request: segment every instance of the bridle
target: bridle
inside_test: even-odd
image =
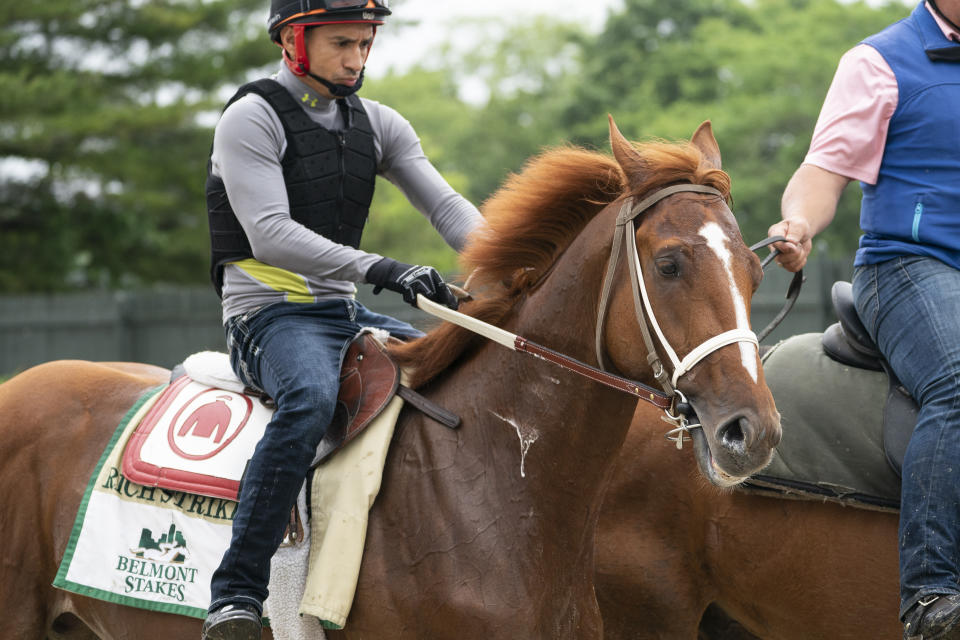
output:
[[[759,341],[755,333],[748,329],[733,329],[707,339],[680,359],[664,334],[653,311],[646,288],[636,246],[636,218],[659,202],[677,193],[691,192],[712,195],[725,199],[720,191],[709,186],[684,183],[662,188],[635,204],[633,198],[626,199],[618,214],[612,246],[599,304],[595,343],[598,361],[602,370],[608,369],[603,346],[603,336],[615,274],[621,255],[621,247],[625,248],[636,316],[648,354],[647,359],[655,378],[671,401],[671,407],[665,411],[667,421],[677,425],[671,433],[676,435],[678,446],[682,446],[684,432],[695,426],[688,423],[693,411],[683,394],[676,388],[678,379],[713,352],[727,345],[744,342],[752,344],[759,350]],[[651,326],[672,366],[672,375],[667,372],[655,347],[651,333]]]
[[[621,254],[621,246],[625,245],[637,319],[648,353],[647,359],[655,378],[669,397],[675,395],[678,379],[709,354],[727,345],[746,341],[759,348],[759,340],[752,330],[744,329],[733,329],[708,339],[680,359],[666,338],[654,314],[645,285],[635,242],[635,218],[662,200],[677,193],[685,192],[702,193],[724,198],[721,192],[709,186],[690,184],[678,184],[658,190],[634,206],[632,197],[625,201],[618,215],[610,257],[599,304],[596,334],[596,352],[601,369],[607,369],[603,345],[603,334],[615,273]],[[673,368],[672,376],[667,373],[655,348],[650,330],[652,326]]]
[[[747,342],[759,348],[759,341],[769,333],[790,309],[799,293],[802,271],[796,274],[787,295],[788,303],[769,326],[758,336],[748,329],[733,329],[708,339],[680,359],[665,337],[654,315],[645,286],[636,246],[635,218],[668,196],[683,192],[709,194],[724,199],[723,193],[712,187],[685,183],[662,188],[635,205],[631,197],[625,201],[618,215],[610,256],[599,303],[596,336],[596,351],[600,368],[594,367],[499,328],[433,302],[422,295],[417,296],[417,306],[424,311],[474,332],[515,351],[524,352],[610,387],[630,394],[663,410],[663,419],[676,426],[666,435],[681,448],[686,432],[701,425],[689,423],[695,416],[692,408],[676,386],[678,379],[711,353],[729,344]],[[615,273],[624,246],[626,251],[637,318],[648,353],[648,362],[663,391],[609,372],[603,348],[603,334]],[[656,351],[650,326],[656,334],[673,368],[672,376],[667,373]],[[784,239],[773,236],[750,248],[754,250]],[[763,267],[773,259],[775,252],[764,260]]]

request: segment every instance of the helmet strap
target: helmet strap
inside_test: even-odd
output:
[[[945,15],[939,7],[936,2],[936,0],[929,0],[930,4],[938,16],[944,20],[951,28],[957,31],[960,31],[960,25],[956,24]]]
[[[364,69],[362,69],[355,84],[351,86],[332,83],[318,75],[308,72],[309,77],[321,83],[336,98],[345,98],[357,92],[362,87],[364,76]]]

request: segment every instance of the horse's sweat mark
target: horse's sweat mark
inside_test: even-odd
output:
[[[505,422],[514,428],[520,441],[521,455],[521,468],[520,466],[521,477],[525,477],[525,459],[530,447],[539,437],[539,432],[532,428],[527,434],[523,434],[519,424],[515,420],[507,418],[493,411],[490,412],[495,416]]]

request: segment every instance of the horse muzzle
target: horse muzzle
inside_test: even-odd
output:
[[[707,424],[691,431],[694,447],[694,453],[701,473],[713,484],[720,487],[731,487],[739,484],[768,465],[781,438],[779,418],[763,421],[748,416],[738,415],[722,421],[718,427],[712,427]]]

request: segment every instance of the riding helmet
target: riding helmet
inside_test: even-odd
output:
[[[268,30],[273,41],[279,42],[282,27],[289,24],[311,26],[335,23],[363,23],[375,25],[383,25],[383,18],[391,14],[388,0],[271,0],[270,16],[268,20]]]

